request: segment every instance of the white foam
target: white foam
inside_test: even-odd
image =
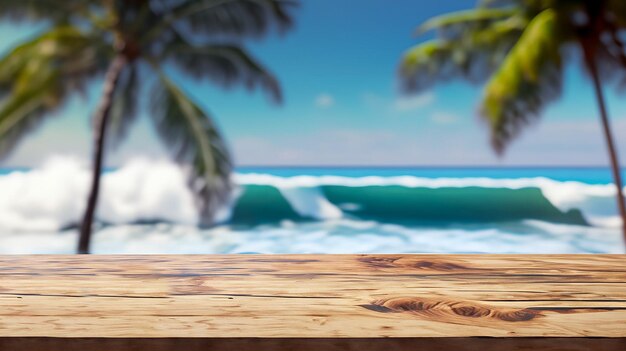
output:
[[[32,231],[57,231],[63,227],[78,222],[83,214],[89,181],[89,173],[85,165],[72,158],[54,157],[41,168],[26,172],[14,172],[0,177],[0,229],[5,230]],[[185,185],[185,180],[182,172],[175,164],[164,161],[133,160],[118,170],[103,175],[97,218],[102,221],[116,224],[134,222],[144,220],[162,220],[188,224],[197,224],[197,215],[191,194]]]
[[[187,224],[196,224],[198,220],[197,213],[190,190],[186,186],[185,176],[179,167],[172,163],[165,161],[151,161],[143,159],[138,159],[132,161],[117,171],[105,174],[103,179],[102,198],[99,208],[99,218],[106,222],[119,224],[132,222],[140,220],[161,220]]]
[[[75,160],[55,157],[51,159],[41,168],[26,172],[14,172],[0,177],[0,228],[7,229],[42,231],[47,230],[54,231],[59,229],[63,226],[76,221],[79,215],[83,211],[88,178],[88,174],[83,166]]]
[[[563,225],[537,221],[497,226],[490,224],[457,225],[453,228],[419,227],[408,227],[396,224],[386,224],[373,221],[366,222],[342,218],[323,222],[309,222],[296,225],[284,223],[279,225],[254,227],[250,228],[223,226],[207,229],[175,224],[149,225],[122,225],[106,227],[96,232],[93,239],[93,252],[100,254],[121,254],[126,253],[149,254],[203,254],[264,253],[276,254],[333,253],[341,254],[356,253],[547,253],[555,254],[572,253],[624,253],[620,231],[615,229]],[[61,254],[74,253],[77,235],[75,231],[65,231],[58,233],[12,233],[0,232],[0,254],[50,253]]]
[[[304,217],[310,217],[321,220],[341,218],[343,214],[342,211],[327,200],[318,187],[281,187],[279,189],[281,193],[290,204],[294,210]]]

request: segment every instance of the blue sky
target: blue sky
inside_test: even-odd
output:
[[[268,101],[262,93],[249,93],[240,88],[224,92],[208,84],[185,80],[181,82],[197,101],[213,114],[228,140],[238,165],[335,165],[390,166],[431,165],[498,166],[521,165],[606,165],[607,159],[590,84],[575,61],[567,70],[565,90],[562,99],[546,110],[540,123],[530,128],[513,144],[503,158],[497,158],[489,147],[486,130],[476,114],[481,88],[460,82],[442,84],[415,97],[401,97],[397,90],[396,69],[402,52],[429,36],[416,38],[412,34],[416,26],[431,16],[474,6],[473,0],[422,1],[408,0],[302,0],[303,4],[296,12],[297,27],[285,36],[247,43],[249,48],[279,77],[286,100],[280,107]],[[90,146],[89,118],[102,83],[97,80],[86,98],[78,97],[69,102],[66,108],[26,139],[1,166],[35,166],[54,154],[67,154],[87,159]],[[117,165],[137,156],[162,157],[166,154],[154,135],[147,116],[144,112],[126,143],[108,157],[108,165]],[[607,95],[622,160],[626,163],[626,99],[610,90]],[[34,32],[32,26],[6,24],[0,24],[0,34],[4,40],[0,45],[3,52]]]

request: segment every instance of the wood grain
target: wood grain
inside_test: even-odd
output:
[[[143,349],[157,349],[150,344],[159,340],[190,345],[204,345],[200,349],[241,349],[248,339],[251,348],[265,344],[269,350],[281,339],[284,345],[317,345],[319,349],[387,349],[392,340],[400,345],[442,345],[457,342],[456,349],[463,350],[463,345],[485,343],[514,350],[531,349],[539,343],[552,350],[606,349],[626,350],[626,255],[305,255],[147,256],[0,256],[0,350],[19,349],[16,345],[47,344],[43,349],[71,350],[72,343],[79,349],[90,343],[111,349]],[[475,337],[494,337],[510,342]],[[370,342],[389,337],[388,341]]]

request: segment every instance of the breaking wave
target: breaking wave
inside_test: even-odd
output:
[[[611,184],[592,185],[574,181],[562,182],[544,178],[503,179],[481,178],[423,178],[411,176],[354,178],[334,176],[310,176],[280,177],[264,174],[237,174],[233,178],[240,187],[232,207],[223,211],[230,215],[222,221],[235,225],[264,224],[269,223],[350,219],[373,220],[386,223],[483,223],[537,220],[544,222],[611,227],[619,225],[614,199],[615,189]],[[83,211],[89,176],[87,168],[78,161],[65,158],[53,158],[39,169],[14,171],[0,175],[0,229],[15,231],[56,231],[78,222]],[[169,222],[194,226],[198,220],[192,197],[185,185],[184,175],[175,164],[165,161],[134,160],[122,167],[104,174],[97,217],[99,221],[112,224],[124,224],[151,221]]]

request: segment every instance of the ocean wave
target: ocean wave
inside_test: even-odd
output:
[[[34,231],[57,231],[67,226],[78,223],[84,211],[89,181],[89,173],[87,167],[75,159],[58,157],[51,159],[40,168],[27,171],[17,171],[0,176],[0,229],[5,230]],[[96,216],[99,221],[112,224],[117,224],[156,220],[190,224],[197,224],[197,215],[191,194],[185,185],[185,178],[177,166],[165,161],[134,160],[121,168],[103,175],[99,204]]]
[[[236,174],[233,179],[240,187],[233,198],[232,205],[222,210],[218,221],[235,225],[258,225],[266,223],[328,221],[341,218],[401,224],[412,222],[419,224],[439,223],[498,222],[533,220],[556,223],[583,224],[612,227],[620,224],[614,200],[615,188],[609,184],[593,185],[573,181],[561,182],[545,178],[500,179],[484,178],[423,178],[411,176],[383,177],[298,176],[294,177],[280,177],[264,174]],[[84,164],[68,158],[54,158],[40,168],[27,171],[16,171],[0,176],[0,229],[12,231],[58,231],[79,221],[84,209],[89,177],[89,173]],[[150,221],[160,221],[195,226],[198,220],[192,196],[187,188],[183,172],[174,164],[168,161],[134,160],[122,167],[104,174],[97,218],[103,223],[122,224]]]
[[[403,191],[407,197],[414,197],[409,203],[414,210],[425,209],[432,206],[427,203],[435,199],[447,202],[441,206],[447,207],[452,217],[446,218],[445,208],[440,213],[444,219],[454,220],[455,214],[465,217],[470,214],[458,206],[452,208],[462,202],[468,203],[468,209],[485,206],[485,200],[494,206],[483,210],[497,212],[501,210],[508,211],[511,218],[507,218],[494,214],[492,220],[523,218],[548,219],[563,222],[581,222],[572,211],[580,211],[587,223],[599,226],[618,227],[621,221],[617,213],[615,198],[616,190],[614,184],[590,184],[574,181],[558,181],[543,177],[508,179],[478,178],[427,178],[411,176],[401,176],[387,177],[371,176],[355,178],[336,176],[307,176],[281,177],[265,174],[253,174],[239,174],[235,176],[236,182],[244,186],[266,186],[284,190],[310,188],[323,189],[326,194],[339,192],[352,193],[351,197],[331,199],[335,206],[347,212],[357,212],[365,206],[354,198],[367,192],[385,193],[391,196]],[[559,210],[564,218],[550,209],[550,205]],[[400,211],[395,213],[405,212],[406,207],[398,205]],[[546,218],[538,212],[545,209],[544,214],[553,219]],[[378,200],[382,200],[383,194],[379,194]],[[350,188],[359,188],[351,192]],[[416,218],[422,218],[415,212]],[[394,203],[386,205],[393,207]]]

